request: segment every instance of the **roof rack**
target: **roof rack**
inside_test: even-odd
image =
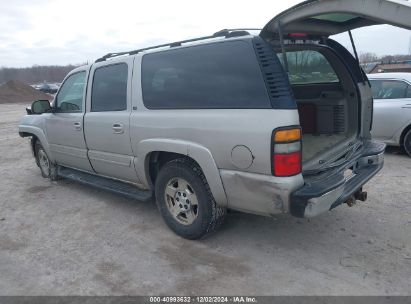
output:
[[[134,55],[144,51],[165,47],[176,47],[180,46],[185,43],[188,43],[197,41],[210,39],[222,37],[227,38],[245,36],[251,34],[247,31],[257,30],[259,31],[262,29],[254,28],[242,29],[224,29],[217,32],[212,35],[196,38],[190,39],[169,43],[148,47],[130,51],[114,53],[109,53],[98,59],[94,62],[101,62],[111,58],[126,55]]]

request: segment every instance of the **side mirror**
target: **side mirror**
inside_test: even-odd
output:
[[[41,114],[49,112],[51,112],[51,108],[50,103],[48,100],[36,100],[38,101],[34,101],[31,106],[31,113],[34,114]]]

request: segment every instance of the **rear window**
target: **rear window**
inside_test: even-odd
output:
[[[402,81],[390,80],[370,80],[373,97],[375,99],[395,99],[406,98],[409,90],[408,84]]]
[[[329,62],[320,52],[312,50],[304,50],[300,51],[290,51],[286,53],[289,71],[289,77],[291,84],[335,83],[339,82],[339,78]],[[278,54],[281,63],[282,61],[282,53]]]
[[[328,21],[331,22],[344,23],[348,21],[352,21],[353,19],[358,18],[358,15],[356,15],[345,13],[329,13],[327,14],[318,15],[310,18],[312,18],[312,19]]]
[[[146,107],[152,109],[188,109],[211,108],[271,108],[270,103],[255,53],[251,45],[240,41],[196,46],[144,55],[142,62],[142,78],[143,100]]]

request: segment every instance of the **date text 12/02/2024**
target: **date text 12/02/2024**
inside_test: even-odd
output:
[[[184,296],[172,297],[160,296],[158,297],[150,297],[150,303],[256,303],[258,302],[255,297],[239,296],[225,297],[227,296],[202,296],[188,297]]]

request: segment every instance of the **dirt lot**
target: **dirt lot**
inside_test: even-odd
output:
[[[365,187],[369,194],[369,200],[352,208],[343,206],[310,221],[284,216],[266,218],[232,212],[219,233],[203,241],[194,242],[184,240],[174,235],[163,223],[154,204],[141,203],[66,181],[52,182],[42,178],[34,162],[26,139],[19,138],[17,132],[18,119],[24,114],[24,106],[3,104],[0,113],[0,219],[0,295],[60,295],[157,294],[190,295],[194,294],[267,295],[411,295],[411,159],[391,148],[387,153],[385,169]]]

